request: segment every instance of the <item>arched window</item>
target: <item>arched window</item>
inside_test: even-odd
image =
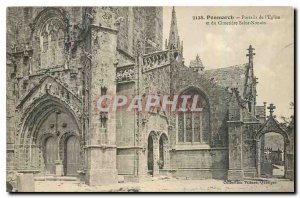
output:
[[[42,34],[42,39],[41,37],[42,45],[42,52],[47,52],[48,50],[48,34],[45,30]]]
[[[57,57],[58,65],[63,65],[64,63],[64,45],[65,37],[64,37],[65,35],[63,30],[61,29],[59,29],[58,32],[58,42]]]
[[[57,34],[56,36],[57,31],[56,33],[53,29],[50,33],[50,45],[49,49],[50,47],[49,61],[50,67],[56,66],[56,56],[57,40]]]
[[[46,22],[43,26],[40,32],[40,44],[41,52],[40,56],[41,64],[41,68],[50,68],[63,65],[64,63],[65,58],[64,53],[64,44],[65,34],[63,22],[59,19],[54,17],[50,19],[46,21]]]
[[[44,31],[41,36],[41,59],[40,57],[41,62],[41,66],[42,68],[46,66],[48,61],[47,61],[48,45],[48,33],[45,31]]]
[[[208,101],[205,98],[202,93],[197,91],[193,90],[191,91],[184,92],[179,98],[178,117],[178,143],[201,143],[208,144],[210,140],[210,129],[209,131],[210,123],[209,114],[210,114]],[[185,107],[185,110],[179,108],[182,106],[181,96],[190,96]],[[192,101],[196,99],[198,101]],[[195,104],[193,107],[193,102]]]

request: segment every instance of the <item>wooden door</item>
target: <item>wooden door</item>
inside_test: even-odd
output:
[[[46,173],[49,174],[55,174],[55,162],[57,159],[57,154],[58,156],[57,149],[58,145],[57,147],[56,139],[54,137],[50,137],[46,139],[45,144],[45,163]]]
[[[80,145],[78,139],[74,136],[72,136],[67,139],[66,148],[66,161],[65,159],[66,165],[66,175],[77,175],[77,172],[79,168],[80,162]]]

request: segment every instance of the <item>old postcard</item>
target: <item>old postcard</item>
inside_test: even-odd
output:
[[[6,22],[6,58],[7,148],[6,190],[10,192],[210,192],[294,192],[295,153],[294,96],[294,9],[290,7],[7,7]]]

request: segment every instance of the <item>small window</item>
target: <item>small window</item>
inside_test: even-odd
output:
[[[105,87],[101,87],[101,96],[103,96],[107,94],[107,88]]]

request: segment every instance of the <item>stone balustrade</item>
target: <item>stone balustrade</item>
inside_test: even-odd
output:
[[[166,51],[152,52],[154,53],[144,55],[143,58],[143,65],[142,72],[146,72],[153,69],[166,65],[170,64],[169,52],[167,49]]]
[[[134,66],[134,64],[130,64],[132,65],[128,65],[121,67],[117,68],[116,73],[116,81],[117,83],[128,82],[134,81],[135,77]]]

